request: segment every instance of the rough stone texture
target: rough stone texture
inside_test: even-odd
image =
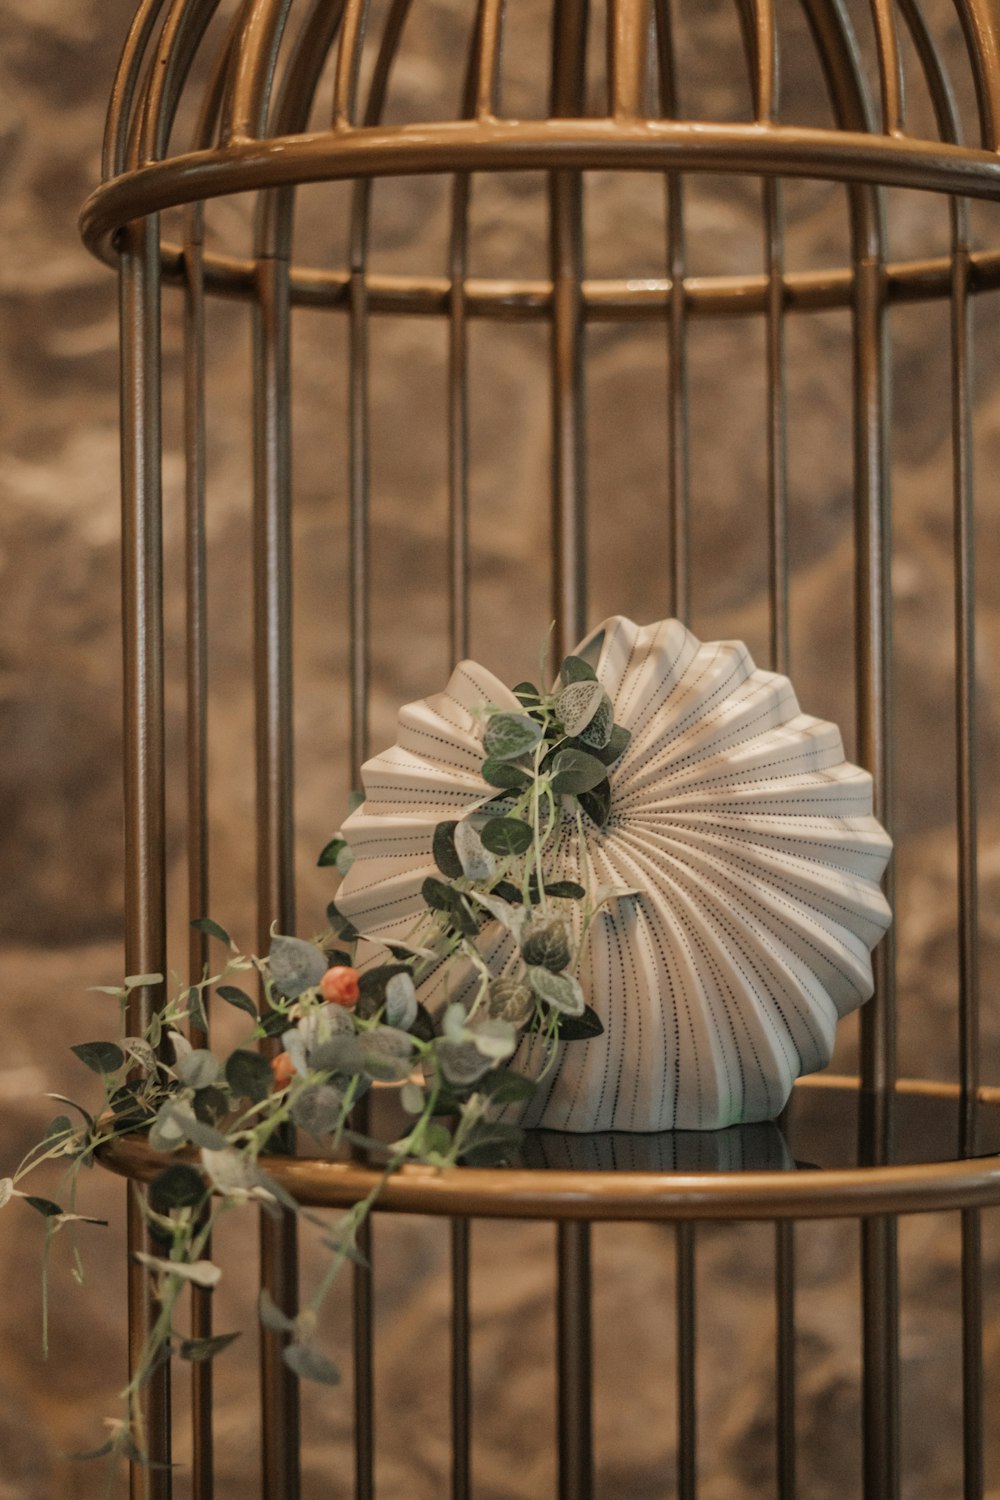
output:
[[[74,215],[98,173],[102,110],[131,0],[6,0],[0,10],[0,495],[4,515],[0,604],[0,820],[8,850],[1,909],[4,1161],[17,1159],[51,1112],[40,1091],[81,1088],[67,1045],[102,1033],[108,1002],[83,990],[118,976],[122,892],[119,775],[116,318],[113,278],[78,247]],[[899,733],[897,898],[902,1072],[954,1077],[957,1050],[947,318],[942,307],[893,312],[895,583]],[[442,534],[446,519],[446,331],[431,320],[385,319],[372,329],[374,668],[372,745],[390,738],[397,704],[438,687],[448,670]],[[37,1356],[39,1224],[18,1204],[2,1220],[0,1500],[97,1496],[101,1481],[58,1456],[94,1443],[123,1378],[121,1184],[95,1172],[88,1201],[113,1227],[84,1233],[91,1279],[74,1293],[63,1255],[56,1255],[52,1361]],[[346,625],[345,329],[341,320],[303,313],[295,328],[296,724],[302,930],[317,921],[330,889],[311,864],[344,808]],[[480,323],[472,329],[473,653],[510,680],[531,670],[546,628],[548,420],[544,328]],[[852,729],[850,330],[842,313],[788,322],[793,672],[803,705]],[[247,319],[241,307],[211,308],[210,519],[214,914],[249,942],[253,930],[251,705],[247,688],[249,620]],[[693,628],[704,637],[740,635],[766,660],[765,406],[761,331],[741,321],[691,327]],[[663,329],[600,325],[587,331],[592,619],[616,610],[649,620],[664,614],[669,563]],[[477,1500],[534,1500],[553,1491],[551,1230],[506,1224],[475,1233]],[[600,1495],[659,1500],[674,1484],[672,1234],[639,1225],[595,1234]],[[771,1230],[746,1226],[700,1234],[701,1490],[706,1500],[774,1494]],[[447,1488],[446,1226],[417,1220],[386,1223],[379,1237],[379,1493],[391,1500],[437,1500]],[[859,1243],[854,1226],[815,1224],[798,1231],[801,1487],[814,1500],[859,1494]],[[935,1215],[901,1225],[905,1500],[952,1500],[960,1491],[957,1225]],[[992,513],[1000,444],[1000,380],[995,297],[978,303],[980,750],[985,769],[996,760],[1000,557]],[[182,903],[183,737],[178,308],[168,297],[165,343],[171,898]],[[663,195],[658,181],[599,173],[588,182],[588,268],[593,275],[658,275],[663,262]],[[475,274],[546,274],[545,184],[536,174],[476,184],[471,256]],[[417,5],[389,111],[398,120],[451,112],[459,87],[468,0]],[[729,274],[761,266],[758,186],[725,179],[689,185],[689,266],[695,274]],[[376,189],[372,263],[380,269],[442,271],[447,258],[447,184],[409,180]],[[690,114],[742,115],[733,6],[689,6],[680,60]],[[218,1363],[220,1500],[257,1492],[251,1361],[232,1354]],[[982,826],[984,1047],[989,1077],[1000,1034],[993,992],[1000,968],[1000,811],[991,775],[984,777]],[[836,264],[847,250],[843,196],[818,183],[787,186],[789,266]],[[350,1390],[306,1394],[306,1494],[348,1493]],[[513,9],[504,85],[509,109],[544,114],[543,0]],[[227,1274],[218,1298],[218,1327],[250,1326],[254,1235],[235,1224],[220,1236]],[[910,194],[892,197],[892,253],[918,256],[942,249],[948,228],[942,204]],[[316,188],[303,195],[299,234],[304,253],[343,264],[345,190]],[[790,119],[827,124],[805,29],[793,16],[783,76]],[[221,202],[209,212],[209,233],[236,247],[247,243],[247,205]],[[992,1318],[985,1342],[992,1398],[1000,1385],[1000,1331]],[[929,7],[951,58],[959,39],[947,0]],[[343,1346],[349,1321],[346,1285],[334,1300],[328,1336]],[[985,1256],[993,1317],[1000,1239],[987,1221]],[[989,1423],[988,1493],[1000,1496],[999,1427]],[[853,1064],[856,1027],[846,1026],[838,1063]],[[184,957],[181,919],[175,920],[175,963]],[[306,1249],[307,1283],[321,1263]],[[910,106],[927,119],[919,87]]]

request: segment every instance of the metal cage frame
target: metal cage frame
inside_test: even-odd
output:
[[[879,86],[873,95],[845,0],[801,0],[837,126],[826,130],[785,121],[779,92],[779,23],[772,0],[735,0],[753,106],[751,119],[725,124],[682,116],[670,0],[608,0],[606,108],[585,113],[588,0],[553,0],[550,118],[524,121],[505,116],[498,97],[505,0],[470,0],[466,85],[454,119],[386,126],[382,115],[411,0],[390,0],[362,98],[363,47],[372,40],[367,0],[241,0],[210,68],[190,149],[173,148],[173,122],[220,0],[140,0],[115,83],[105,139],[103,183],[83,209],[82,230],[89,248],[119,269],[121,291],[126,772],[126,970],[161,973],[166,968],[160,294],[164,283],[180,286],[185,304],[188,859],[190,915],[203,915],[208,897],[205,303],[213,293],[247,300],[254,326],[255,660],[259,924],[294,931],[290,637],[289,329],[294,306],[339,310],[349,321],[349,420],[351,757],[355,773],[367,754],[369,667],[368,346],[370,319],[386,311],[447,320],[449,344],[450,628],[454,657],[465,655],[469,613],[468,323],[474,318],[539,320],[550,329],[552,594],[559,652],[585,627],[584,328],[589,321],[660,321],[669,373],[671,612],[688,612],[687,329],[692,320],[753,312],[766,330],[771,667],[788,667],[785,322],[799,309],[846,308],[852,327],[858,758],[874,774],[880,818],[891,817],[887,309],[896,302],[942,299],[950,306],[957,743],[960,1076],[949,1092],[962,1111],[963,1145],[956,1161],[907,1168],[891,1164],[893,1106],[897,1093],[892,938],[876,952],[876,993],[862,1019],[863,1165],[840,1173],[617,1174],[465,1171],[451,1179],[408,1168],[386,1187],[382,1208],[453,1215],[453,1497],[470,1496],[469,1217],[508,1214],[557,1221],[561,1500],[588,1500],[593,1490],[588,1222],[601,1218],[654,1219],[677,1225],[678,1496],[696,1496],[695,1225],[700,1218],[766,1219],[775,1223],[778,1484],[782,1500],[795,1496],[795,1220],[810,1217],[856,1217],[862,1244],[864,1496],[899,1496],[897,1214],[948,1208],[961,1213],[965,1500],[984,1494],[981,1207],[1000,1202],[1000,1158],[975,1158],[977,1112],[1000,1101],[980,1080],[977,904],[971,329],[974,296],[1000,287],[1000,248],[972,248],[969,199],[1000,199],[1000,15],[994,0],[956,0],[979,132],[968,145],[954,91],[918,0],[866,0]],[[604,168],[659,173],[665,183],[668,228],[663,277],[640,285],[584,276],[583,172]],[[548,173],[550,276],[502,282],[468,276],[470,182],[474,174],[521,168]],[[448,267],[440,276],[377,275],[368,269],[372,183],[382,176],[445,173],[453,179]],[[749,174],[763,182],[763,274],[699,279],[686,271],[684,179],[713,171]],[[781,182],[794,176],[843,183],[850,211],[850,264],[823,272],[785,270]],[[297,1385],[281,1362],[281,1335],[262,1332],[264,1497],[291,1500],[298,1494]],[[332,270],[295,259],[295,187],[339,178],[353,183],[349,264]],[[934,191],[950,199],[950,253],[934,260],[887,260],[883,196],[890,186]],[[372,1278],[355,1271],[356,1496],[373,1496]],[[373,1174],[366,1166],[287,1161],[273,1167],[306,1203],[347,1204],[368,1192]],[[205,248],[202,210],[210,197],[258,192],[254,254],[244,258]],[[263,1281],[279,1306],[295,1306],[296,1250],[292,1225],[261,1222]],[[194,1366],[194,1496],[212,1495],[211,1367]],[[901,54],[903,28],[918,59],[938,130],[931,140],[907,133]],[[169,1379],[159,1371],[143,1393],[152,1459],[169,1460]],[[133,1355],[154,1316],[146,1271],[131,1264],[129,1307]],[[140,1182],[157,1169],[147,1146],[118,1146],[110,1164]],[[324,67],[336,55],[330,127],[307,128]],[[171,1493],[169,1469],[133,1468],[133,1495],[159,1500]],[[154,987],[133,995],[133,1027],[142,1026],[163,996]],[[162,238],[160,212],[185,209],[183,239]],[[194,1291],[196,1334],[209,1331],[209,1294]],[[205,937],[192,935],[191,972],[202,974]],[[145,1228],[132,1202],[129,1243],[141,1248]]]

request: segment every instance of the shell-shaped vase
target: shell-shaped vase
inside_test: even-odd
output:
[[[609,901],[593,920],[583,947],[578,977],[605,1030],[598,1038],[561,1043],[522,1119],[527,1126],[575,1132],[709,1130],[772,1119],[782,1111],[796,1077],[822,1069],[830,1060],[837,1021],[873,994],[871,952],[892,918],[879,884],[892,844],[873,814],[871,775],[846,761],[838,728],[802,712],[788,678],[757,668],[742,642],[701,643],[676,619],[642,627],[616,616],[599,626],[574,652],[591,663],[631,740],[611,773],[611,812],[604,827],[567,815],[546,860],[552,878],[636,889],[642,894]],[[397,743],[363,767],[365,801],[344,825],[355,859],[337,898],[341,910],[365,935],[383,942],[404,940],[424,910],[420,887],[436,868],[431,847],[436,823],[465,815],[495,794],[482,777],[485,708],[521,709],[513,694],[480,665],[463,661],[442,693],[401,709]],[[424,982],[421,999],[432,1008],[471,996],[476,975],[444,965]],[[477,939],[482,956],[496,975],[517,963],[514,939],[493,921]],[[525,1039],[515,1065],[538,1073],[541,1047]],[[568,919],[580,924],[579,904],[566,902]]]

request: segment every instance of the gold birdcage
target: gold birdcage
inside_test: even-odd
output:
[[[862,1014],[858,1079],[796,1089],[806,1139],[823,1141],[826,1120],[838,1119],[844,1158],[821,1171],[789,1171],[748,1149],[703,1171],[677,1141],[617,1168],[615,1150],[537,1151],[514,1169],[401,1172],[385,1189],[380,1208],[452,1218],[452,1496],[471,1496],[469,1220],[501,1216],[549,1219],[557,1225],[559,1495],[573,1500],[594,1494],[589,1226],[599,1220],[664,1222],[676,1233],[677,1484],[682,1500],[697,1495],[696,1226],[707,1219],[774,1222],[776,1493],[797,1494],[795,1221],[815,1218],[856,1219],[861,1243],[863,1469],[857,1491],[874,1500],[901,1494],[897,1215],[946,1210],[960,1219],[964,1496],[984,1495],[983,1316],[980,1209],[1000,1202],[1000,1161],[988,1148],[999,1098],[981,1079],[976,827],[973,323],[1000,283],[1000,236],[982,245],[978,203],[1000,197],[1000,17],[994,0],[744,0],[698,7],[667,0],[576,0],[472,0],[449,11],[453,105],[393,92],[425,0],[141,0],[122,58],[108,119],[102,184],[83,210],[83,237],[121,276],[128,973],[165,972],[167,932],[162,481],[164,391],[182,403],[185,462],[188,916],[203,917],[209,901],[208,628],[206,455],[218,402],[205,311],[213,297],[243,302],[252,327],[253,627],[258,928],[294,931],[292,564],[295,319],[301,309],[347,323],[339,353],[347,394],[329,452],[344,480],[351,776],[368,754],[373,612],[371,344],[381,317],[445,329],[443,428],[447,504],[435,513],[449,655],[465,655],[476,608],[474,403],[487,374],[470,352],[480,323],[530,327],[545,343],[548,378],[535,393],[549,429],[547,572],[558,653],[583,634],[601,567],[593,529],[630,526],[628,507],[587,502],[588,384],[595,330],[659,339],[664,463],[658,528],[644,556],[666,613],[692,616],[691,552],[700,517],[691,482],[691,436],[724,432],[729,410],[716,385],[690,376],[698,331],[716,324],[740,331],[739,379],[758,382],[762,485],[741,521],[759,537],[768,665],[809,669],[790,608],[790,448],[797,427],[787,373],[796,320],[831,312],[841,318],[853,591],[844,677],[855,687],[855,756],[874,774],[879,816],[892,825],[894,749],[890,380],[895,310],[918,305],[946,310],[932,354],[951,437],[949,585],[953,593],[956,970],[952,1014],[957,1065],[952,1082],[897,1081],[893,940],[876,951],[876,995]],[[591,270],[592,200],[619,174],[639,174],[643,199],[662,202],[659,268]],[[446,185],[442,263],[431,271],[372,265],[374,206],[415,178]],[[480,196],[498,174],[537,181],[542,265],[481,273],[474,264]],[[291,1500],[299,1493],[297,1386],[281,1361],[281,1335],[262,1333],[262,1496]],[[756,228],[739,266],[693,264],[692,202],[712,183],[740,184]],[[355,1495],[374,1494],[372,1273],[354,1271]],[[796,192],[819,186],[834,204],[844,252],[825,264],[790,264],[786,206]],[[374,1168],[294,1159],[273,1168],[306,1203],[348,1204],[370,1191]],[[939,206],[944,243],[899,259],[889,256],[888,209],[901,192]],[[296,1250],[292,1226],[262,1222],[262,1283],[286,1310],[296,1303]],[[213,1493],[211,1372],[194,1366],[194,1496]],[[205,235],[206,215],[239,195],[255,195],[251,246]],[[160,1370],[144,1392],[152,1459],[169,1460],[169,1378]],[[162,351],[161,290],[183,298],[183,359]],[[734,118],[713,119],[704,57],[732,71]],[[129,1307],[134,1349],[154,1313],[146,1275],[132,1264]],[[329,215],[304,232],[298,207],[314,185],[346,184]],[[808,53],[813,88],[786,98],[778,59]],[[141,1181],[156,1169],[151,1152],[136,1143],[115,1148],[112,1165]],[[133,1494],[169,1495],[169,1469],[135,1467]],[[150,988],[133,999],[137,1025],[161,999]],[[194,1293],[197,1330],[209,1329],[209,1294]],[[517,63],[543,80],[533,107]],[[928,1111],[946,1124],[930,1146],[922,1124]],[[201,974],[205,937],[194,934],[189,964]],[[143,1244],[143,1222],[132,1208],[132,1246]]]

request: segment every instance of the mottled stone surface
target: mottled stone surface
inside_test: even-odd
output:
[[[5,0],[0,7],[0,819],[6,858],[0,904],[2,1169],[22,1152],[53,1110],[40,1093],[86,1088],[66,1047],[105,1031],[109,1001],[83,991],[119,976],[122,890],[118,633],[116,307],[113,277],[79,248],[75,213],[98,174],[103,107],[132,0]],[[945,308],[916,306],[893,311],[895,616],[897,650],[899,1043],[903,1073],[951,1078],[957,1061],[950,471]],[[86,1184],[90,1209],[112,1225],[82,1232],[89,1280],[74,1290],[64,1252],[55,1255],[51,1362],[38,1357],[40,1223],[19,1203],[4,1212],[0,1237],[0,1500],[98,1496],[100,1479],[59,1456],[93,1444],[123,1382],[122,1186],[98,1172]],[[373,747],[391,737],[397,704],[436,688],[446,676],[447,332],[435,320],[381,319],[372,329]],[[296,805],[302,930],[314,926],[331,891],[313,856],[340,821],[346,795],[346,332],[343,320],[304,312],[295,324]],[[549,619],[547,338],[542,324],[475,323],[471,330],[472,652],[510,681],[532,670]],[[247,683],[250,632],[248,319],[240,306],[211,308],[209,500],[213,914],[249,943],[253,932],[252,709]],[[788,394],[793,676],[806,709],[838,720],[853,743],[850,328],[842,312],[788,320]],[[760,328],[737,321],[691,325],[692,628],[705,637],[741,635],[767,660],[764,347]],[[591,619],[616,611],[654,620],[666,611],[669,552],[663,327],[600,324],[587,330]],[[554,1492],[552,1230],[511,1223],[474,1232],[476,1500],[531,1500]],[[602,1500],[662,1500],[675,1476],[673,1232],[629,1225],[595,1233],[598,1469]],[[707,1228],[699,1236],[700,1458],[702,1500],[741,1500],[775,1493],[771,1229]],[[447,1470],[447,1226],[417,1219],[385,1223],[378,1242],[379,1494],[390,1500],[440,1500]],[[858,1233],[853,1225],[813,1224],[798,1230],[801,1492],[815,1500],[859,1494],[861,1366]],[[902,1444],[905,1500],[955,1500],[961,1472],[958,1241],[954,1219],[932,1216],[902,1224]],[[995,297],[977,303],[977,461],[979,472],[980,759],[988,772],[996,758],[1000,604],[995,478],[1000,460],[1000,364]],[[177,913],[183,901],[183,650],[179,307],[168,296],[165,328],[169,887]],[[663,267],[663,188],[657,179],[596,173],[588,179],[587,264],[591,275],[654,277]],[[470,267],[478,276],[546,274],[545,181],[507,173],[474,188]],[[429,118],[455,108],[468,0],[417,5],[390,101],[390,119]],[[375,189],[372,264],[380,270],[442,272],[447,264],[448,184],[408,179]],[[688,185],[689,270],[702,276],[760,269],[759,186],[726,178]],[[688,110],[737,119],[746,109],[732,5],[688,6],[680,60]],[[251,1334],[218,1365],[219,1500],[257,1493]],[[848,246],[843,194],[809,181],[787,186],[788,266],[805,269],[841,262]],[[349,1492],[350,1387],[305,1395],[306,1495]],[[993,992],[1000,973],[1000,803],[986,774],[981,832],[986,1074],[993,1079],[1000,1028]],[[544,114],[544,0],[514,7],[503,82],[508,109]],[[216,1299],[219,1328],[251,1327],[255,1234],[236,1223],[219,1235],[226,1277]],[[318,264],[344,264],[346,191],[314,187],[302,196],[299,244]],[[896,194],[889,205],[892,254],[931,255],[946,244],[947,212],[936,199]],[[783,78],[790,119],[828,124],[805,28],[792,15]],[[992,1402],[1000,1398],[1000,1332],[995,1317],[1000,1238],[986,1222],[987,1369]],[[210,235],[239,251],[248,241],[247,205],[221,202],[208,213]],[[346,1284],[329,1312],[329,1342],[344,1347],[350,1326]],[[928,8],[951,59],[960,43],[949,3]],[[989,1424],[987,1490],[1000,1497],[996,1420]],[[838,1063],[854,1064],[856,1027],[846,1026]],[[175,917],[173,962],[183,962],[183,918]],[[914,87],[910,108],[926,122],[927,98]],[[322,1262],[306,1247],[307,1283]]]

